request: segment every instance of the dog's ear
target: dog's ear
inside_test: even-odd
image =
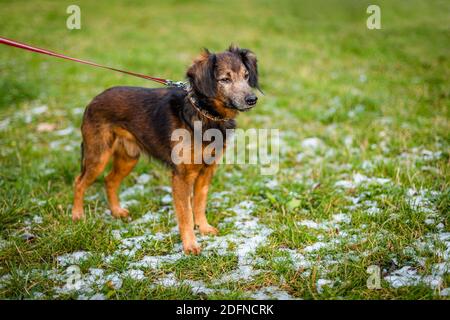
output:
[[[190,84],[194,90],[202,94],[207,97],[214,97],[216,93],[216,81],[215,77],[216,55],[212,53],[206,48],[202,53],[199,58],[198,57],[187,71],[187,76],[189,80]]]
[[[256,88],[260,91],[258,80],[258,79],[257,57],[251,50],[245,49],[241,49],[235,45],[232,44],[227,51],[237,54],[241,59],[243,63],[247,69],[249,73],[249,83],[251,87]]]

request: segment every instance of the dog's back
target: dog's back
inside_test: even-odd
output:
[[[137,145],[135,149],[139,149],[170,165],[170,154],[171,150],[170,137],[172,131],[180,125],[178,115],[180,107],[186,94],[183,90],[175,88],[152,89],[137,87],[113,87],[96,96],[86,109],[81,126],[84,144],[88,144],[86,140],[93,138],[99,142],[90,141],[89,143],[100,144],[111,148],[117,138],[124,139],[131,146],[131,141]]]

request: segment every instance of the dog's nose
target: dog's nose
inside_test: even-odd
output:
[[[258,99],[256,95],[252,94],[252,95],[247,96],[245,99],[246,104],[250,106],[256,104],[257,100]]]

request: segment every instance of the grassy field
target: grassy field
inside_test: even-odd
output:
[[[80,167],[80,124],[84,108],[95,95],[114,85],[158,86],[147,81],[2,46],[0,50],[0,298],[7,299],[355,299],[448,299],[450,279],[449,180],[450,5],[448,1],[375,1],[381,8],[381,30],[366,29],[367,7],[373,1],[154,1],[75,1],[81,7],[82,29],[69,31],[66,27],[66,9],[73,1],[0,1],[0,35],[63,53],[138,72],[181,80],[187,67],[203,46],[218,52],[233,42],[256,51],[260,65],[260,82],[265,94],[253,111],[240,115],[238,122],[240,128],[277,128],[281,134],[280,171],[274,176],[261,176],[256,166],[223,165],[219,169],[212,186],[208,206],[208,219],[221,230],[218,237],[198,237],[205,251],[198,257],[183,256],[171,203],[169,171],[155,161],[142,159],[133,173],[126,179],[121,196],[132,215],[132,222],[116,221],[108,213],[102,178],[89,189],[85,206],[87,218],[82,224],[71,222],[72,183]],[[380,267],[380,289],[368,289],[369,266]]]

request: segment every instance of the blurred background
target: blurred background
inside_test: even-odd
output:
[[[268,111],[276,113],[287,108],[301,121],[325,116],[330,98],[340,94],[346,108],[348,99],[362,99],[372,111],[396,115],[411,108],[410,99],[415,101],[419,90],[426,89],[433,112],[446,112],[441,103],[437,104],[448,89],[449,23],[449,1],[376,1],[381,9],[382,30],[368,30],[366,26],[368,1],[350,0],[280,1],[140,1],[1,1],[0,35],[78,57],[151,75],[174,79],[183,79],[186,68],[204,46],[214,51],[224,50],[231,42],[256,51],[260,62],[261,82],[267,96]],[[83,102],[106,87],[119,84],[151,86],[156,84],[131,77],[38,55],[3,46],[0,50],[0,105],[2,109],[27,100],[36,99],[61,105]],[[81,9],[81,30],[67,30],[66,25],[66,7],[76,3]],[[348,97],[350,90],[362,90],[363,85],[365,93],[358,98]],[[414,111],[426,113],[428,108],[421,104],[414,106]],[[332,118],[339,118],[340,114],[336,113]],[[415,114],[404,112],[405,116]]]

